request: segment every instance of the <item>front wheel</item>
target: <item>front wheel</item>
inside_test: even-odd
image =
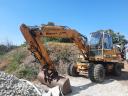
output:
[[[73,76],[78,76],[79,74],[79,72],[77,72],[77,67],[73,64],[69,64],[68,68],[67,72],[68,70],[68,75]]]
[[[89,70],[88,68],[89,77],[92,82],[100,83],[104,81],[105,75],[105,70],[103,65],[101,64],[89,64]]]

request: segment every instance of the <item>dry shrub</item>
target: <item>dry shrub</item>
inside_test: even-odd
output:
[[[47,50],[50,56],[50,57],[54,63],[56,67],[59,72],[60,73],[64,74],[67,73],[67,68],[69,64],[71,64],[76,63],[78,55],[80,52],[79,50],[74,43],[54,43],[56,42],[52,43],[54,42],[49,42],[48,44],[47,42],[46,48],[47,46]]]

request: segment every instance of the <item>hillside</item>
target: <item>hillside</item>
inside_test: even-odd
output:
[[[0,70],[4,71],[8,73],[16,75],[19,78],[24,78],[29,80],[36,79],[36,77],[38,73],[40,66],[41,65],[36,62],[35,63],[35,59],[27,49],[27,47],[22,46],[20,47],[15,49],[9,52],[0,58]],[[72,43],[54,43],[50,42],[45,45],[49,54],[49,55],[53,62],[56,66],[56,67],[59,72],[59,73],[63,74],[67,74],[67,68],[68,64],[75,63],[77,60],[78,53],[80,53],[76,46]]]

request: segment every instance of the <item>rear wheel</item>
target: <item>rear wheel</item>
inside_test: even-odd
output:
[[[77,72],[77,66],[76,68],[75,64],[69,64],[68,68],[67,72],[68,70],[68,75],[73,76],[78,76],[79,74],[79,72]]]
[[[89,64],[89,70],[88,68],[89,77],[92,82],[100,83],[104,81],[105,75],[105,70],[103,65],[101,64]]]
[[[113,70],[113,74],[116,76],[121,76],[121,66],[118,62],[117,64],[114,64]]]

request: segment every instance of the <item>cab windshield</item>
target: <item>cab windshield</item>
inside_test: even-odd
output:
[[[95,46],[100,44],[101,42],[102,44],[101,40],[102,42],[101,38],[102,40],[102,34],[97,32],[98,33],[93,33],[91,34],[90,45]]]

